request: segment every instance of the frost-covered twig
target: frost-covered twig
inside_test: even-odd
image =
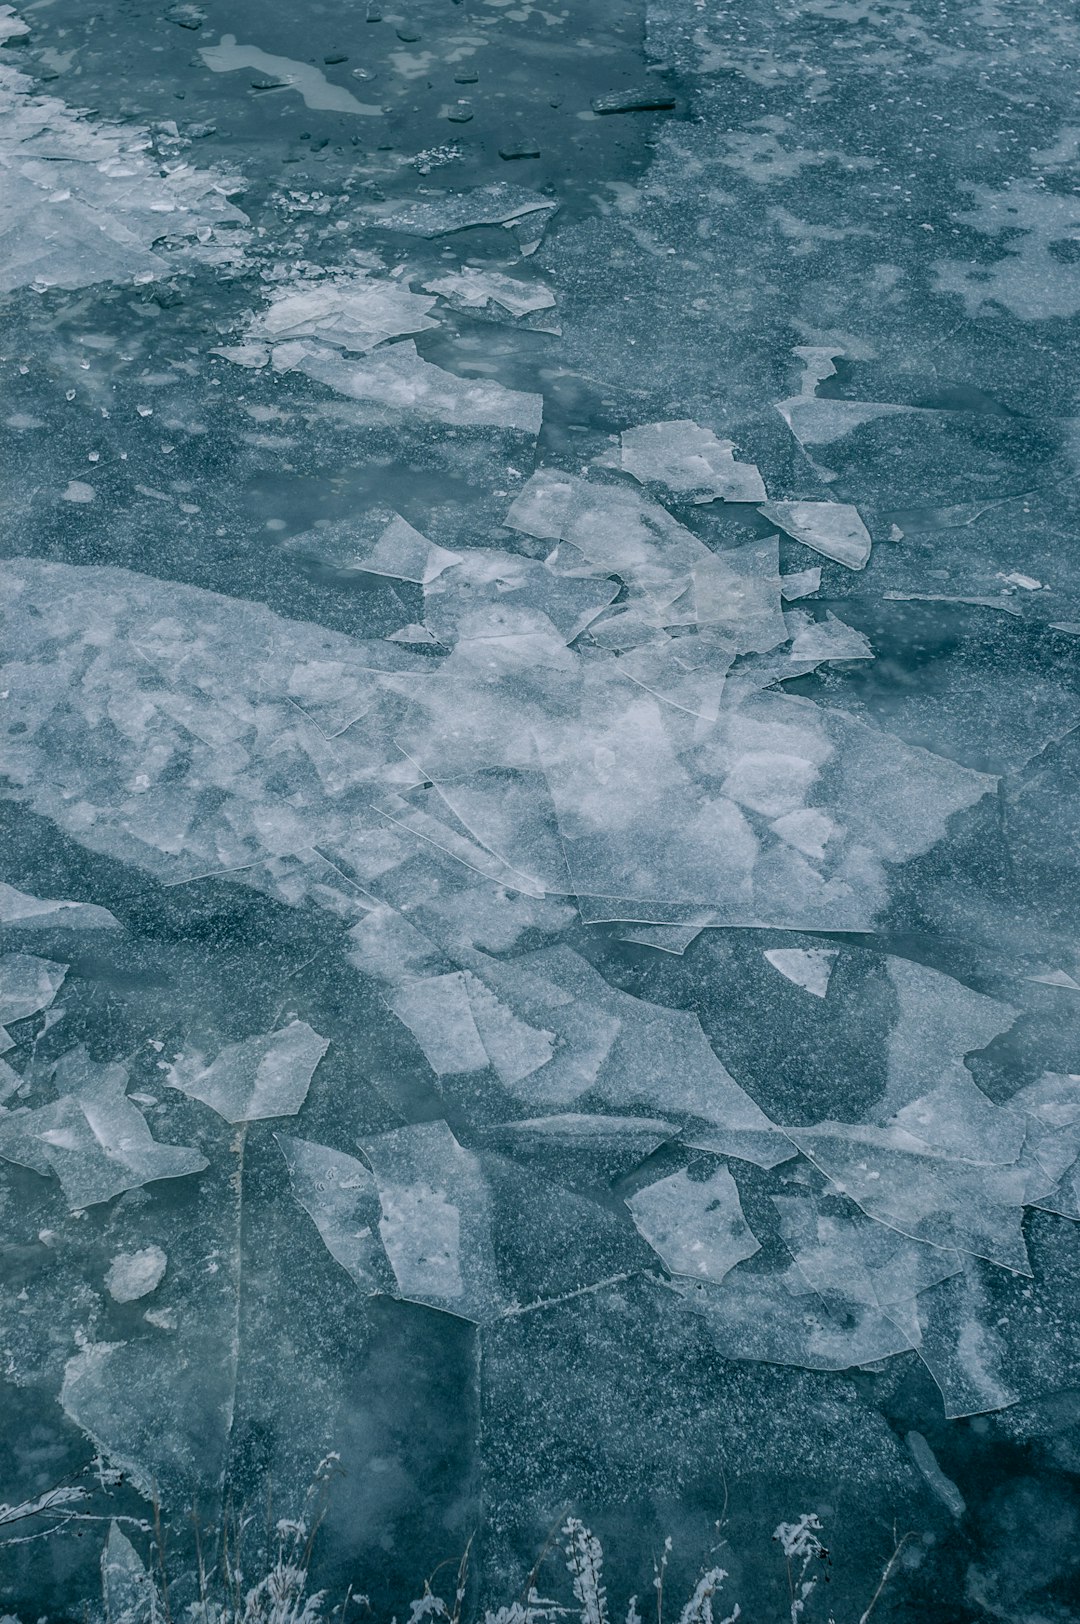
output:
[[[581,1624],[608,1624],[607,1603],[602,1573],[603,1565],[603,1554],[600,1542],[578,1519],[569,1518],[563,1528],[563,1534],[567,1541],[565,1548],[568,1570],[572,1576],[574,1597],[579,1602]]]

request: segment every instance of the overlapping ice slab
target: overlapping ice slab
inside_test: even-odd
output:
[[[224,1047],[209,1064],[199,1055],[182,1056],[172,1063],[166,1075],[169,1086],[203,1102],[232,1124],[296,1114],[303,1104],[314,1072],[330,1044],[305,1022],[294,1019],[282,1028]]]
[[[207,1158],[193,1148],[156,1142],[139,1108],[126,1095],[128,1073],[122,1065],[94,1063],[82,1045],[63,1056],[54,1066],[52,1081],[58,1097],[53,1103],[0,1112],[0,1157],[45,1175],[56,1174],[69,1205],[75,1210],[110,1200],[116,1195],[159,1179],[176,1178],[206,1168]]]

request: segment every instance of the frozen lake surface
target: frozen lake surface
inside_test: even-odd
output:
[[[1080,23],[1063,0],[588,0],[267,4],[45,0],[0,11],[0,400],[4,713],[0,826],[0,1624],[300,1624],[371,1617],[547,1624],[551,1598],[590,1624],[681,1612],[683,1624],[753,1621],[1068,1624],[1080,1616],[1080,407]],[[279,1546],[285,1593],[257,1589]]]

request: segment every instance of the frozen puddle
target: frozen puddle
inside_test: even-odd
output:
[[[206,66],[216,73],[227,73],[245,69],[254,70],[269,82],[265,88],[285,88],[295,90],[309,109],[365,116],[379,116],[384,112],[381,106],[361,102],[344,88],[333,85],[319,69],[311,64],[267,53],[255,46],[238,44],[235,36],[225,33],[217,45],[200,47],[199,54]]]

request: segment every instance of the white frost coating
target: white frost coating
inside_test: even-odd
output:
[[[281,344],[273,352],[273,366],[280,371],[298,371],[345,397],[393,412],[412,412],[417,416],[457,426],[492,426],[536,434],[541,428],[543,396],[511,390],[490,379],[465,379],[421,359],[412,340],[404,340],[364,358],[349,360],[330,349],[303,340]]]
[[[307,338],[351,352],[364,352],[390,338],[434,328],[438,325],[428,314],[436,300],[414,293],[402,282],[359,275],[322,281],[303,281],[273,292],[269,306],[255,316],[247,327],[246,340],[272,344]]]
[[[811,949],[773,949],[764,951],[765,960],[789,981],[822,1000],[826,997],[838,949],[815,948]]]
[[[0,292],[25,286],[77,288],[105,282],[131,283],[133,278],[153,280],[192,263],[229,264],[241,261],[246,243],[247,217],[227,199],[243,186],[240,180],[213,169],[197,169],[186,161],[161,162],[153,153],[150,132],[139,127],[92,120],[54,96],[44,95],[30,78],[5,63],[0,65],[0,178],[4,191],[4,217],[0,229]]]
[[[761,1246],[744,1219],[736,1183],[727,1168],[721,1166],[706,1180],[696,1180],[684,1169],[637,1191],[626,1200],[636,1227],[673,1274],[721,1282],[735,1265],[759,1252]]]
[[[328,1147],[279,1134],[276,1139],[286,1161],[295,1198],[313,1220],[329,1253],[367,1294],[392,1291],[393,1279],[378,1233],[380,1213],[377,1189],[371,1170],[358,1159]]]
[[[27,954],[9,953],[0,956],[0,1026],[26,1018],[46,1008],[51,1004],[64,980],[68,966]]]
[[[192,1148],[155,1142],[142,1114],[126,1095],[127,1070],[121,1065],[96,1065],[81,1046],[65,1055],[54,1067],[53,1081],[60,1098],[33,1110],[0,1111],[0,1157],[43,1174],[56,1173],[71,1208],[78,1210],[158,1179],[177,1177],[206,1168],[206,1158]]]
[[[255,46],[238,44],[234,35],[224,33],[218,45],[200,48],[199,54],[207,67],[216,73],[233,72],[244,68],[253,69],[264,75],[281,81],[282,87],[295,90],[302,98],[306,106],[314,110],[369,116],[380,116],[383,110],[380,106],[360,102],[346,89],[332,84],[315,65],[267,53]]]
[[[281,1029],[226,1046],[208,1066],[199,1056],[181,1057],[168,1068],[167,1085],[205,1103],[230,1122],[237,1123],[296,1114],[304,1102],[315,1069],[329,1047],[329,1041],[315,1032],[306,1022],[295,1019]]]
[[[9,928],[120,929],[120,923],[108,909],[89,903],[55,899],[40,899],[4,883],[0,883],[0,923]]]
[[[639,426],[621,433],[621,466],[641,483],[660,483],[677,495],[692,496],[696,504],[718,501],[763,503],[768,495],[756,465],[735,461],[734,442],[718,437],[691,420],[673,420]]]
[[[862,569],[871,555],[871,538],[856,508],[849,504],[809,501],[770,501],[760,506],[759,511],[793,538],[825,556],[854,570]]]
[[[131,1253],[119,1252],[112,1260],[106,1278],[106,1289],[115,1301],[125,1303],[140,1299],[154,1291],[164,1276],[168,1261],[166,1252],[156,1244]]]

